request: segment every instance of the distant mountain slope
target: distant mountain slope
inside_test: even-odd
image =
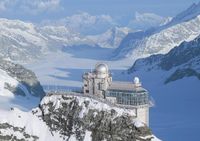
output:
[[[185,11],[181,13],[175,17],[167,24],[162,26],[157,29],[151,29],[147,31],[143,32],[139,32],[133,33],[128,34],[121,43],[119,47],[114,53],[115,58],[120,58],[127,57],[131,58],[135,60],[139,58],[145,57],[149,56],[153,54],[160,54],[158,53],[164,54],[168,52],[173,48],[176,46],[180,45],[183,41],[190,41],[194,39],[199,35],[200,35],[200,7],[200,2],[199,4],[195,4]]]
[[[188,21],[192,19],[197,17],[197,15],[200,15],[200,1],[199,3],[195,4],[197,3],[192,4],[189,8],[178,14],[177,16],[172,19],[172,20],[168,25],[176,24],[181,22]]]
[[[121,41],[128,33],[129,29],[125,28],[113,28],[102,34],[98,35],[84,36],[78,33],[73,31],[65,26],[41,26],[30,23],[17,20],[0,19],[0,58],[21,63],[24,62],[29,62],[35,59],[39,59],[50,52],[54,52],[61,49],[63,46],[66,47],[70,46],[70,47],[79,45],[87,45],[93,47],[95,46],[107,48],[114,48],[118,46]]]
[[[179,46],[174,48],[168,53],[164,55],[155,55],[142,59],[137,60],[134,64],[129,70],[130,73],[136,71],[151,71],[160,70],[167,71],[171,72],[171,76],[169,76],[165,82],[165,83],[169,83],[169,82],[184,78],[185,77],[194,76],[200,79],[200,36],[195,39],[195,40],[188,42],[184,42]]]
[[[29,60],[31,56],[32,57],[36,58],[40,56],[41,54],[47,50],[47,39],[37,32],[34,25],[30,23],[26,23],[18,20],[14,20],[0,19],[0,57],[6,58],[12,60]]]
[[[126,27],[114,27],[110,29],[105,32],[105,33],[97,35],[87,36],[85,36],[95,44],[101,47],[108,48],[117,48],[120,44],[122,40],[130,31],[130,29]]]
[[[200,115],[194,107],[199,107],[200,105],[199,101],[200,97],[199,93],[200,91],[200,36],[194,40],[189,42],[184,42],[179,46],[174,48],[166,54],[153,55],[149,57],[137,60],[134,64],[128,71],[128,78],[133,78],[133,76],[139,76],[151,95],[155,100],[155,107],[151,111],[151,126],[157,135],[164,140],[179,140],[183,141],[194,140],[198,140],[199,136],[198,132],[200,129]]]
[[[131,20],[130,21],[127,26],[128,27],[132,29],[139,30],[146,30],[153,27],[158,27],[159,25],[163,25],[168,23],[171,19],[169,16],[168,18],[157,15],[153,13],[145,13],[135,12],[135,17]]]
[[[58,48],[69,44],[80,43],[85,41],[79,34],[72,31],[71,31],[65,27],[61,26],[50,26],[38,27],[38,26],[31,23],[25,22],[18,20],[17,20],[0,19],[0,57],[9,60],[15,61],[26,62],[39,58],[43,56],[49,52],[57,50]]]

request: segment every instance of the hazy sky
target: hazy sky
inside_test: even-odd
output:
[[[53,19],[53,20],[62,18],[78,13],[82,12],[86,12],[92,15],[96,15],[107,14],[112,16],[113,18],[121,20],[131,18],[134,16],[135,12],[148,13],[154,13],[161,16],[173,16],[190,6],[193,3],[198,3],[199,0],[0,0],[0,18],[19,19],[28,21],[39,22],[48,19]]]

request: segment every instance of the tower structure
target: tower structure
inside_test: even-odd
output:
[[[150,104],[149,100],[148,91],[142,87],[142,85],[138,77],[134,78],[133,82],[112,81],[112,77],[107,65],[104,63],[98,63],[93,71],[83,74],[83,82],[84,84],[83,89],[83,93],[87,95],[94,95],[100,98],[102,98],[106,99],[115,104],[118,105],[130,108],[135,109],[136,118],[141,121],[148,125],[149,125],[149,110]]]
[[[84,84],[83,89],[83,93],[85,94],[96,95],[96,96],[105,98],[105,93],[112,81],[112,78],[107,65],[103,63],[99,63],[97,64],[96,64],[95,68],[92,72],[88,72],[84,74],[82,78],[83,78],[83,82]]]

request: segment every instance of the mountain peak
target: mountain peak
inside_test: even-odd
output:
[[[182,12],[172,19],[172,21],[168,24],[172,25],[170,24],[174,24],[187,21],[192,19],[198,16],[199,14],[200,16],[200,2],[198,3],[193,3],[189,8]]]

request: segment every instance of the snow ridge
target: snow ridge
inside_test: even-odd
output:
[[[183,41],[191,41],[195,39],[196,37],[200,35],[200,25],[199,27],[200,21],[200,4],[196,5],[196,4],[171,20],[171,22],[156,29],[151,29],[144,32],[142,32],[132,33],[125,37],[123,41],[121,43],[118,49],[117,48],[114,54],[115,58],[117,59],[125,57],[131,58],[134,60],[145,57],[155,54],[164,54],[168,52],[173,48],[176,46],[180,45]]]

